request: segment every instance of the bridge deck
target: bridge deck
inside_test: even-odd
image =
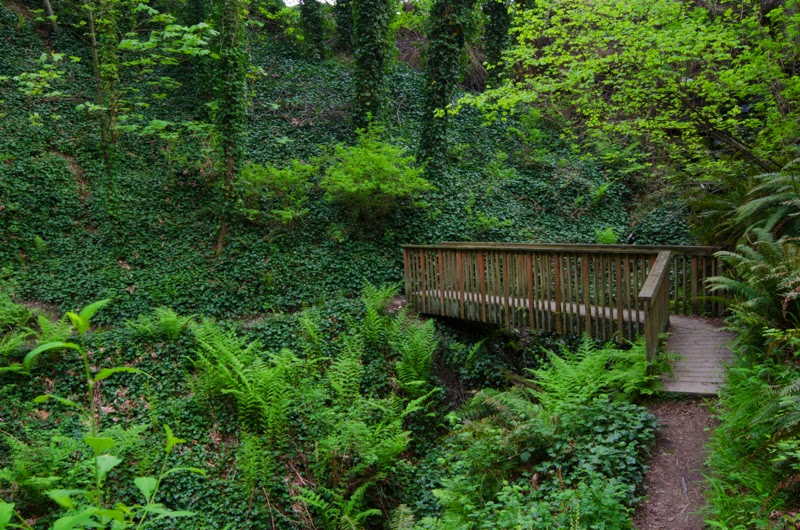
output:
[[[477,304],[483,302],[492,306],[503,307],[507,306],[513,309],[526,310],[531,303],[529,299],[518,297],[508,297],[488,294],[483,296],[475,292],[440,291],[430,290],[423,293],[415,293],[419,296],[423,294],[429,299],[435,301],[442,298],[448,301],[459,301],[462,296],[465,303],[473,303]],[[624,322],[644,322],[644,313],[641,311],[624,309],[620,310],[616,307],[600,306],[590,306],[588,312],[591,317],[616,321],[620,315]],[[531,302],[535,310],[555,313],[559,311],[583,317],[587,316],[587,305],[568,301],[562,303],[560,309],[554,300],[542,300],[538,299]]]
[[[663,390],[670,392],[697,394],[716,394],[723,381],[723,364],[732,361],[733,355],[728,346],[733,338],[732,334],[720,328],[718,321],[701,318],[671,315],[669,333],[664,351],[677,353],[681,358],[672,363],[672,375],[663,377]]]

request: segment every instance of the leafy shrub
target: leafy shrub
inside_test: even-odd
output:
[[[357,143],[353,146],[337,145],[334,150],[333,163],[326,169],[321,185],[325,192],[325,200],[341,202],[353,217],[369,221],[384,220],[393,210],[405,206],[419,198],[421,194],[431,188],[430,184],[422,177],[423,169],[415,166],[416,159],[404,149],[380,140],[381,129],[373,126],[367,131],[360,131]]]
[[[312,184],[309,178],[319,169],[315,166],[294,159],[283,170],[273,166],[264,166],[250,162],[244,166],[238,185],[244,215],[251,221],[269,220],[284,225],[289,225],[310,212],[307,205]]]
[[[461,423],[446,442],[447,456],[439,462],[445,466],[440,488],[433,491],[444,509],[440,518],[425,518],[419,527],[432,529],[577,527],[584,528],[629,528],[637,486],[642,481],[646,468],[644,462],[654,438],[655,419],[642,408],[623,399],[647,390],[651,382],[646,373],[646,364],[641,345],[634,346],[633,353],[615,351],[610,347],[596,348],[587,340],[575,354],[550,355],[550,366],[534,371],[537,380],[523,382],[506,391],[488,390],[480,391],[461,414]]]

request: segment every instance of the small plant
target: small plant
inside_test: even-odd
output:
[[[377,221],[385,219],[393,210],[410,205],[419,205],[420,195],[432,187],[422,176],[423,168],[416,166],[416,159],[403,149],[378,139],[383,130],[373,125],[368,131],[359,130],[359,137],[355,146],[336,145],[334,152],[334,162],[326,169],[321,185],[325,192],[325,200],[342,203],[352,216],[367,221]]]
[[[595,240],[596,244],[615,244],[619,243],[619,237],[615,230],[611,227],[608,227],[600,231],[599,229],[595,230]]]
[[[181,317],[171,309],[162,307],[154,310],[150,316],[140,315],[137,319],[126,322],[126,327],[138,335],[147,338],[165,338],[171,340],[175,340],[194,320],[195,316]]]
[[[54,529],[115,528],[132,528],[141,529],[149,527],[150,520],[191,516],[191,512],[170,510],[155,500],[164,480],[173,474],[181,472],[204,473],[197,468],[168,468],[168,460],[175,446],[186,441],[174,436],[169,426],[164,426],[166,437],[163,462],[160,472],[155,476],[136,477],[134,483],[143,501],[139,504],[128,506],[120,502],[110,505],[105,502],[113,496],[107,480],[110,472],[124,461],[111,451],[118,441],[106,431],[101,430],[99,412],[100,405],[96,392],[99,384],[113,375],[124,372],[144,374],[139,369],[125,366],[93,370],[88,353],[80,343],[56,341],[42,344],[27,354],[24,359],[24,367],[30,372],[40,356],[49,352],[72,350],[77,352],[82,362],[87,389],[86,405],[49,393],[33,399],[38,405],[52,400],[79,412],[88,428],[82,439],[91,456],[88,463],[79,462],[75,468],[79,474],[81,469],[89,469],[92,476],[88,482],[92,487],[85,489],[80,487],[48,489],[43,493],[62,508],[63,514],[53,524]],[[78,313],[68,311],[67,315],[81,341],[90,328],[92,316],[111,301],[103,299],[88,306]],[[7,528],[34,530],[26,518],[15,509],[15,504],[0,500],[0,530]],[[51,486],[62,481],[60,477],[50,477],[44,479],[28,478],[28,485]],[[16,441],[17,452],[23,454],[29,453],[21,442]],[[69,455],[78,447],[74,439],[67,446]],[[15,476],[4,470],[3,477]],[[62,449],[60,460],[67,458]]]

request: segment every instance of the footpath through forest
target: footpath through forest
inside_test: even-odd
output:
[[[706,397],[659,401],[655,401],[647,405],[647,409],[656,416],[661,427],[658,432],[649,471],[646,478],[645,487],[646,500],[640,505],[634,520],[634,526],[639,530],[703,530],[703,516],[698,513],[704,504],[703,491],[703,467],[706,455],[705,448],[715,423],[708,406]]]

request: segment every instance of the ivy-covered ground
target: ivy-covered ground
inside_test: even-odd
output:
[[[88,50],[64,31],[46,43],[25,18],[4,8],[0,12],[0,77],[37,69],[36,60],[49,49],[84,59],[65,67],[64,96],[47,99],[25,97],[8,82],[2,90],[0,132],[0,265],[4,279],[17,285],[18,296],[70,309],[100,298],[114,297],[115,305],[103,318],[130,317],[165,304],[182,312],[236,318],[286,311],[358,291],[365,280],[377,283],[400,280],[401,244],[455,240],[595,242],[598,232],[612,230],[621,241],[636,243],[684,243],[690,238],[674,203],[640,208],[623,175],[601,163],[598,156],[571,152],[559,140],[559,133],[526,116],[486,125],[477,110],[466,109],[452,121],[451,164],[430,177],[435,189],[425,195],[426,208],[396,210],[382,222],[365,224],[353,220],[338,205],[323,201],[321,189],[313,188],[308,215],[289,228],[237,222],[232,228],[224,253],[214,256],[219,193],[201,167],[181,163],[189,148],[146,137],[123,137],[118,171],[112,177],[104,174],[93,117],[75,109],[75,102],[91,98]],[[254,38],[252,56],[259,69],[253,84],[253,103],[247,137],[247,160],[281,166],[330,152],[334,143],[352,141],[350,65],[345,61],[303,62],[264,36]],[[391,73],[392,98],[388,136],[393,143],[415,149],[421,104],[422,75],[397,62]],[[181,111],[192,118],[193,93],[185,87],[185,98],[171,98],[170,117]]]
[[[170,464],[200,469],[169,478],[154,501],[196,513],[184,528],[335,528],[348,518],[367,528],[487,528],[563,526],[622,528],[629,524],[654,427],[652,417],[632,401],[649,388],[641,348],[612,353],[576,343],[560,354],[566,361],[546,363],[540,345],[558,349],[553,339],[501,334],[488,328],[434,327],[386,310],[387,298],[363,286],[392,284],[402,278],[401,244],[457,240],[590,242],[609,237],[632,243],[684,243],[690,240],[679,202],[641,203],[618,168],[604,164],[602,154],[573,152],[560,138],[558,129],[528,115],[487,124],[478,110],[466,108],[451,122],[451,158],[444,168],[428,175],[434,188],[423,196],[424,207],[399,208],[378,222],[365,223],[324,198],[314,173],[307,216],[288,226],[252,223],[242,218],[231,225],[223,253],[215,255],[220,193],[202,165],[184,163],[192,146],[145,137],[122,136],[115,174],[105,173],[94,120],[75,104],[91,97],[88,48],[66,30],[45,40],[22,13],[0,9],[0,77],[36,70],[39,56],[53,50],[83,59],[65,66],[64,95],[44,99],[24,96],[10,82],[0,87],[0,316],[0,363],[11,368],[0,373],[0,499],[17,504],[35,528],[46,528],[60,515],[48,490],[90,488],[92,453],[81,441],[87,431],[86,415],[56,402],[33,403],[35,396],[54,393],[88,407],[81,354],[93,375],[109,367],[137,368],[149,375],[121,372],[100,382],[95,412],[102,436],[115,441],[111,453],[126,463],[109,471],[106,502],[142,503],[134,481],[159,469],[166,424],[185,441],[170,454]],[[247,134],[247,160],[280,166],[329,154],[336,143],[352,143],[350,66],[346,59],[306,62],[262,32],[252,38],[253,104]],[[415,150],[421,109],[422,75],[396,62],[391,73],[392,101],[385,135],[389,142]],[[112,300],[93,317],[91,333],[48,320],[101,299]],[[502,369],[526,366],[538,368],[536,393],[524,386],[473,394],[480,388],[505,385]],[[72,341],[80,350],[59,347],[26,364],[25,353],[46,341]],[[182,104],[170,106],[169,113],[193,118],[193,87],[187,74]],[[49,309],[39,320],[11,299]],[[175,528],[175,520],[151,521],[158,528]],[[470,404],[452,415],[456,397]]]

